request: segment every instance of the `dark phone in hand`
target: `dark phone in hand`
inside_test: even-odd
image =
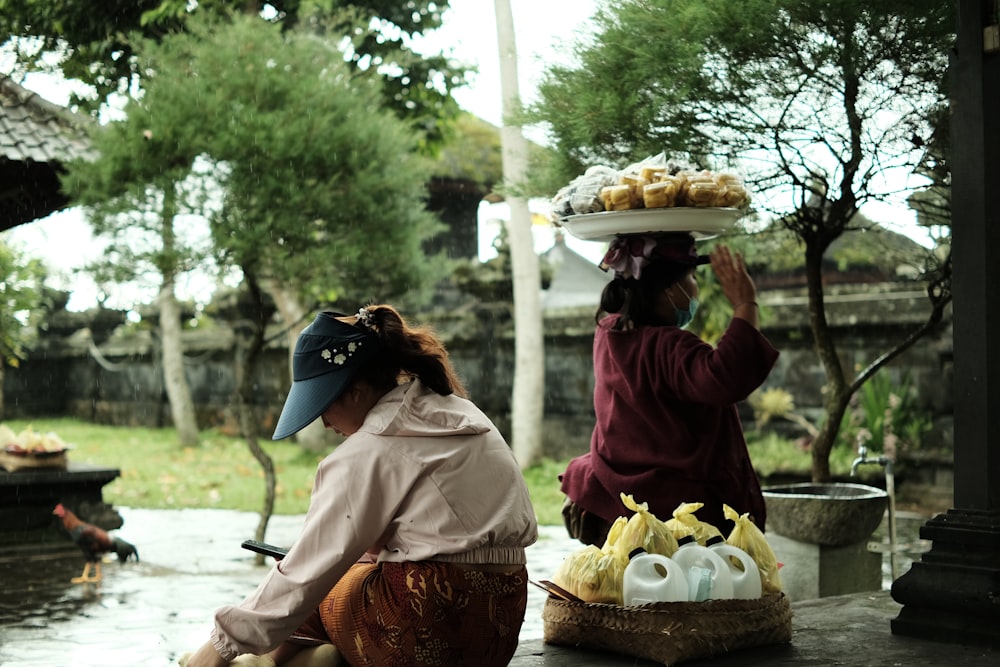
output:
[[[269,556],[273,557],[277,560],[281,560],[287,553],[288,549],[283,548],[261,542],[251,539],[247,539],[242,542],[242,548]]]

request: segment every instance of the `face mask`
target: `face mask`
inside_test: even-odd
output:
[[[688,297],[689,301],[687,309],[681,309],[674,306],[676,326],[683,328],[690,324],[694,317],[699,305],[698,299],[694,297],[689,297],[685,291],[678,284],[678,288]]]

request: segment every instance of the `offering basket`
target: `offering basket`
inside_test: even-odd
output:
[[[731,599],[700,602],[663,602],[631,607],[608,604],[574,602],[548,597],[543,608],[544,642],[555,645],[603,650],[659,662],[668,667],[686,660],[709,657],[743,648],[790,642],[792,613],[788,597],[781,592],[756,599]]]
[[[28,451],[10,447],[0,449],[0,468],[13,472],[24,469],[66,469],[68,464],[67,449],[44,451]]]

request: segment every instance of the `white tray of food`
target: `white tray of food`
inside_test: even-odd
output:
[[[616,211],[607,211],[568,216],[561,219],[560,224],[572,235],[582,240],[597,241],[609,241],[620,235],[637,235],[675,232],[679,233],[688,232],[696,239],[701,240],[714,237],[732,230],[736,223],[745,213],[744,209],[724,208],[675,207],[677,208],[635,209]]]

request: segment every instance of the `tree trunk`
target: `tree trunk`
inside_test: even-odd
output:
[[[235,386],[234,399],[239,427],[250,452],[262,467],[264,473],[265,495],[259,523],[255,532],[255,540],[265,541],[267,525],[274,511],[276,483],[276,475],[273,461],[260,444],[258,424],[254,408],[254,377],[257,363],[264,347],[265,324],[266,320],[261,289],[252,275],[244,269],[244,284],[249,292],[249,317],[237,322],[234,331],[236,335],[235,356]],[[263,564],[265,556],[258,554],[255,560],[257,564]]]
[[[830,478],[829,456],[836,438],[850,395],[836,348],[826,317],[822,278],[822,262],[825,246],[819,243],[806,241],[806,267],[810,326],[814,339],[814,347],[825,371],[827,382],[825,388],[825,419],[818,436],[811,444],[812,463],[811,480],[816,483],[828,482]]]
[[[180,308],[175,295],[175,268],[171,265],[160,266],[162,281],[158,301],[164,383],[170,407],[172,419],[181,447],[196,446],[200,440],[194,404],[184,370],[184,353],[181,335],[182,329]],[[171,187],[164,189],[164,201],[162,215],[162,237],[164,256],[169,258],[174,250],[174,236],[173,223],[175,211],[175,199]]]
[[[158,299],[162,362],[165,387],[171,411],[172,420],[177,432],[180,445],[184,447],[195,446],[200,441],[194,404],[184,370],[184,356],[181,335],[180,309],[174,293],[172,280],[163,284]]]
[[[269,281],[264,287],[272,296],[286,328],[285,334],[288,352],[289,376],[292,377],[292,360],[296,343],[301,330],[310,323],[307,319],[309,314],[304,306],[293,291],[286,289],[273,281]],[[316,420],[295,434],[296,441],[304,448],[310,451],[317,452],[324,450],[328,442],[327,433],[320,420]]]
[[[511,436],[514,454],[522,468],[529,466],[540,456],[542,444],[541,438],[544,409],[544,360],[543,327],[540,300],[540,272],[531,229],[531,219],[526,199],[520,194],[525,183],[528,164],[528,147],[520,126],[513,121],[520,109],[516,44],[514,35],[513,18],[509,0],[495,0],[503,111],[501,141],[506,199],[509,205],[508,239],[510,244],[514,301],[515,333],[515,364],[511,408]]]

